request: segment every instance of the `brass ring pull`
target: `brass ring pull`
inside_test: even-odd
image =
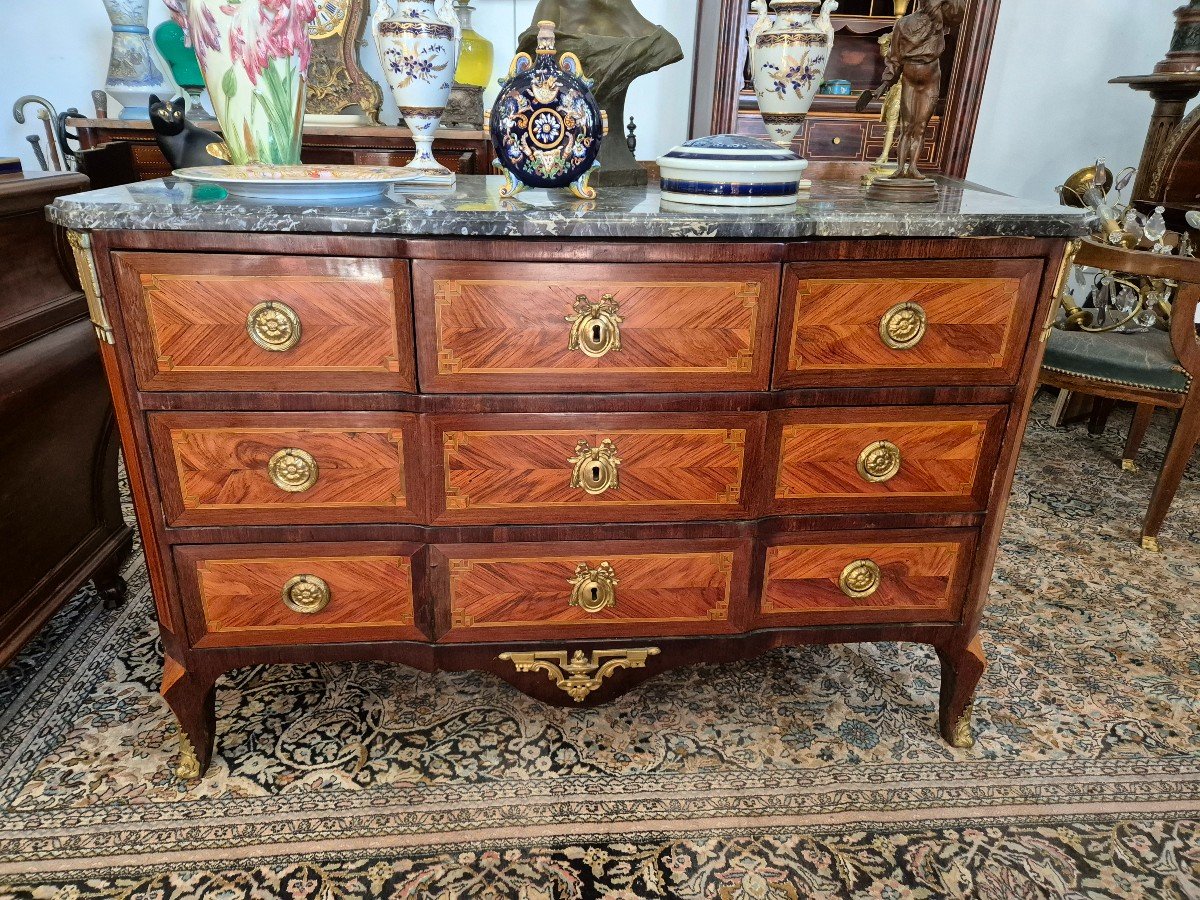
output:
[[[899,473],[902,461],[900,449],[894,444],[884,439],[873,443],[864,448],[858,459],[857,468],[861,478],[870,483],[884,483],[889,481]]]
[[[839,581],[839,587],[846,596],[853,599],[865,599],[876,593],[882,582],[882,573],[880,567],[870,559],[859,559],[846,566],[842,572]]]
[[[883,343],[891,349],[906,350],[916,347],[922,340],[926,334],[928,322],[926,311],[918,304],[911,301],[895,305],[883,315],[880,325],[880,335]]]
[[[591,358],[601,358],[611,351],[621,351],[620,325],[625,320],[619,313],[619,305],[612,294],[604,294],[599,303],[593,303],[584,295],[578,295],[573,306],[574,314],[564,319],[572,324],[568,344],[568,351],[578,350]]]
[[[301,338],[301,322],[296,312],[284,303],[277,301],[268,301],[259,304],[252,309],[247,318],[247,332],[252,341],[262,349],[274,352],[281,352],[289,350],[298,344]]]
[[[316,461],[310,454],[303,450],[292,448],[284,448],[274,454],[268,464],[268,473],[271,480],[279,489],[291,493],[299,493],[307,491],[315,485],[318,479],[319,471]]]
[[[282,588],[282,601],[289,609],[297,613],[308,615],[319,613],[327,607],[331,599],[331,592],[327,583],[316,575],[302,574],[290,579]]]
[[[578,607],[588,614],[596,614],[616,605],[616,587],[619,582],[613,567],[605,560],[597,569],[592,569],[585,563],[579,563],[573,576],[568,582],[573,586],[569,605]]]
[[[575,449],[576,455],[567,461],[574,466],[570,484],[571,488],[580,488],[589,495],[598,496],[610,490],[616,490],[619,486],[618,470],[623,461],[617,456],[617,449],[612,439],[604,439],[598,448],[592,448],[587,440],[580,440]]]

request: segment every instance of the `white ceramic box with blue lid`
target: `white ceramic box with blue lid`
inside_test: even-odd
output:
[[[662,199],[669,202],[718,206],[758,207],[791,205],[796,202],[804,172],[808,163],[789,150],[781,148],[769,141],[743,135],[716,135],[688,141],[659,158]]]

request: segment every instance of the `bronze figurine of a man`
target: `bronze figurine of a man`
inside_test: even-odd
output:
[[[883,95],[898,82],[902,82],[900,118],[900,135],[897,147],[897,170],[892,179],[924,180],[917,166],[926,129],[936,109],[941,90],[942,76],[941,58],[946,49],[946,35],[951,29],[960,25],[965,17],[968,0],[924,0],[920,9],[900,19],[894,29],[891,44],[886,56],[883,82],[878,90],[865,97],[864,105],[874,96]]]

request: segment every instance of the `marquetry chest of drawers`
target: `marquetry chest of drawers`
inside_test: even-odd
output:
[[[1062,237],[951,239],[486,238],[442,236],[229,233],[125,228],[82,232],[76,241],[117,407],[166,650],[163,693],[180,720],[183,776],[199,776],[212,754],[214,683],[225,670],[254,663],[382,659],[426,669],[485,669],[544,701],[572,705],[602,702],[671,666],[730,660],[794,643],[901,640],[931,643],[943,662],[940,732],[958,746],[970,742],[970,706],[984,663],[977,631],[1066,243]]]

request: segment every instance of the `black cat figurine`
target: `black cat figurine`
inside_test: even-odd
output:
[[[183,99],[162,101],[155,95],[151,95],[149,109],[150,119],[158,145],[172,170],[189,167],[223,165],[228,164],[228,159],[218,154],[227,154],[227,148],[219,134],[196,125],[184,117],[185,104]]]

